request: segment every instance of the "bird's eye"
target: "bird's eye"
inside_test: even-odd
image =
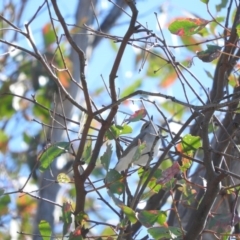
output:
[[[149,126],[150,122],[149,123],[145,123],[142,128],[143,129],[145,129]]]

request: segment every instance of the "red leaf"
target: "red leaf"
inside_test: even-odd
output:
[[[145,117],[147,113],[145,109],[141,109],[136,111],[135,112],[135,113],[129,117],[129,118],[124,121],[127,121],[132,122],[139,121],[140,119]]]
[[[157,181],[157,183],[162,185],[168,182],[172,179],[174,178],[174,176],[180,172],[180,167],[177,161],[176,162],[175,161],[171,167],[166,169],[167,170],[163,171],[161,178]]]

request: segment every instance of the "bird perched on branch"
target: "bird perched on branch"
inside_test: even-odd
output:
[[[156,156],[158,148],[158,142],[160,137],[159,134],[158,127],[150,120],[145,123],[142,127],[140,132],[133,140],[124,151],[117,164],[114,169],[120,172],[125,170],[132,164],[144,166],[146,166],[153,157]]]

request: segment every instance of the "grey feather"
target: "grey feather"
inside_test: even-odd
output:
[[[150,154],[155,155],[157,154],[158,143],[158,139],[156,142],[156,138],[159,137],[158,134],[158,129],[156,125],[151,121],[148,121],[143,125],[140,133],[135,137],[131,143],[125,150],[119,160],[119,161],[115,167],[115,170],[120,171],[118,172],[126,170],[131,164],[145,166],[148,162]],[[139,145],[139,143],[146,143],[146,147],[142,150],[141,155],[136,161],[133,160]]]

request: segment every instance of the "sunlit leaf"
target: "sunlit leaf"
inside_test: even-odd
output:
[[[121,126],[121,130],[120,135],[127,134],[133,133],[132,132],[132,127],[131,127],[128,125],[125,124]]]
[[[124,89],[125,90],[121,93],[120,98],[127,96],[137,90],[138,90],[138,89],[141,85],[143,80],[141,79],[137,79],[139,80],[135,80],[131,85]]]
[[[40,168],[39,166],[40,171],[44,171],[49,168],[50,164],[54,161],[54,159],[64,153],[68,152],[68,151],[70,144],[69,142],[60,142],[50,146],[41,156],[40,160]]]
[[[171,167],[173,163],[172,162],[170,159],[165,159],[167,160],[162,161],[162,163],[161,163],[159,168],[162,170],[166,170],[167,168]]]
[[[239,38],[240,36],[240,24],[239,22],[236,26],[236,30]]]
[[[52,237],[51,236],[52,233],[50,224],[46,221],[45,220],[41,220],[41,221],[38,226],[41,236],[43,240],[48,240]]]
[[[68,175],[64,173],[60,173],[59,175],[58,173],[57,180],[59,183],[67,183],[71,182],[71,180]]]
[[[201,138],[198,136],[194,136],[190,134],[185,135],[182,139],[182,143],[181,141],[182,147],[182,149],[184,153],[191,153],[192,151],[196,151],[198,149],[202,146]]]
[[[209,0],[199,0],[202,2],[206,4],[208,4]]]
[[[116,52],[117,52],[119,47],[118,44],[113,41],[110,41],[110,45],[112,49]]]
[[[113,229],[112,227],[107,226],[105,227],[104,228],[101,233],[100,236],[109,236],[107,237],[111,239],[108,240],[116,240],[110,236],[113,235],[117,234],[116,233]],[[98,240],[106,240],[103,238],[98,238],[100,239],[95,239]]]
[[[121,206],[121,208],[128,218],[130,222],[134,224],[135,223],[137,222],[137,217],[136,219],[135,213],[130,207],[126,206]]]
[[[161,169],[157,169],[154,173],[150,180],[149,181],[147,186],[148,186],[152,193],[158,193],[159,191],[162,187],[161,185],[157,183],[157,180],[161,177],[162,173],[162,170]]]
[[[171,23],[168,28],[171,33],[176,35],[183,36],[190,36],[197,33],[207,25],[210,22],[201,18],[194,18],[196,19],[190,18],[180,18],[182,19],[178,19]]]
[[[154,194],[154,193],[158,193],[162,186],[158,184],[157,185],[157,181],[160,177],[162,173],[162,171],[161,169],[157,169],[154,173],[151,178],[148,182],[148,183],[147,187],[151,190],[145,193],[141,196],[141,200],[144,200],[148,198]],[[139,168],[138,173],[139,179],[143,184],[147,179],[151,170],[151,168],[148,168],[147,170],[143,168]]]
[[[183,157],[181,160],[182,165],[180,167],[181,171],[185,171],[191,167],[192,165],[192,160],[191,160],[187,158]]]
[[[21,194],[17,199],[16,204],[19,211],[20,215],[24,215],[21,217],[27,216],[25,215],[29,215],[35,213],[36,208],[37,204],[35,200],[31,197],[30,196],[25,194]]]
[[[62,87],[68,88],[70,84],[70,78],[69,74],[65,71],[59,71],[57,74],[58,78],[62,84],[64,86]]]
[[[113,152],[112,149],[112,145],[107,144],[107,147],[105,152],[104,152],[103,156],[100,157],[101,162],[103,166],[105,169],[106,170],[108,171],[110,162],[111,161],[111,157]]]

